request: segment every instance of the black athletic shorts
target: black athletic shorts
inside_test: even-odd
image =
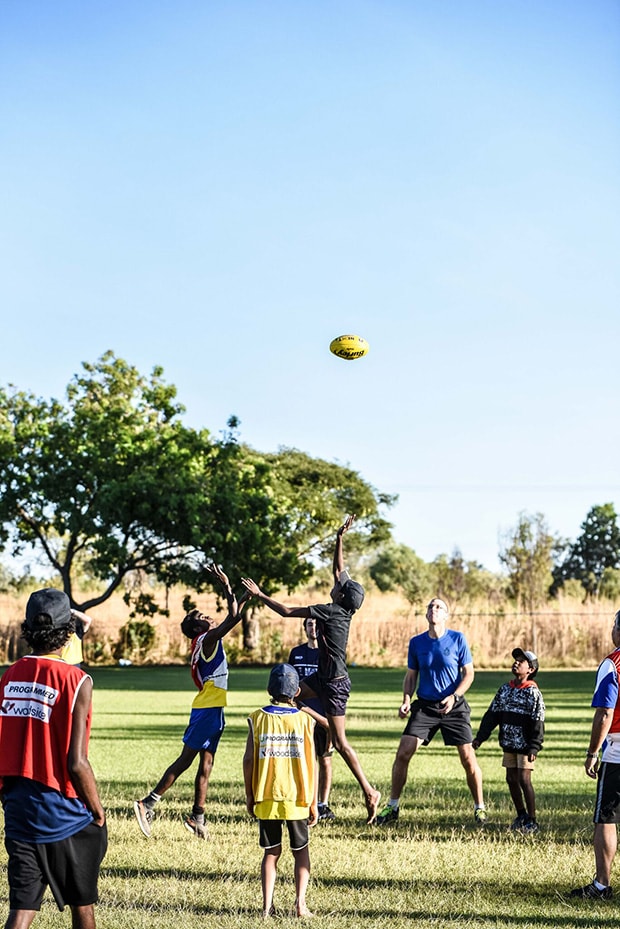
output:
[[[443,701],[432,702],[416,699],[411,706],[410,716],[404,731],[403,735],[416,737],[421,739],[424,745],[428,745],[439,730],[446,746],[456,746],[468,744],[474,740],[470,720],[470,706],[463,697],[447,715],[441,715],[439,710]]]
[[[282,826],[285,821],[287,826],[291,851],[298,851],[309,845],[309,833],[308,818],[300,820],[259,820],[259,843],[261,848],[269,849],[282,844]]]
[[[329,731],[317,723],[316,722],[314,730],[314,744],[317,757],[329,757],[333,755],[333,747],[329,741]]]
[[[608,824],[620,823],[620,763],[602,762],[598,772],[597,791],[593,823]]]
[[[319,677],[318,672],[314,673],[303,679],[303,683],[318,696],[327,715],[336,716],[346,716],[346,707],[351,688],[351,682],[348,674],[332,680],[326,680]]]
[[[39,911],[46,886],[49,886],[58,907],[62,911],[65,906],[87,906],[97,902],[99,868],[107,849],[107,826],[100,827],[91,823],[81,831],[61,841],[45,844],[28,843],[5,838],[5,845],[9,858],[8,865],[9,903],[10,909]]]

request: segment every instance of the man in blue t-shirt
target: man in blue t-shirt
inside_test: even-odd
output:
[[[484,825],[487,818],[483,797],[482,776],[472,745],[473,737],[470,721],[470,708],[464,696],[474,680],[473,658],[463,633],[447,628],[448,608],[443,600],[435,597],[428,605],[426,616],[429,626],[428,631],[413,637],[409,645],[408,666],[403,685],[403,700],[398,712],[401,718],[410,717],[401,739],[392,770],[391,796],[386,806],[376,818],[377,826],[398,820],[400,796],[407,780],[409,762],[420,746],[429,744],[437,731],[441,731],[445,746],[456,746],[474,802],[474,818],[477,825]],[[411,702],[417,686],[417,698]]]

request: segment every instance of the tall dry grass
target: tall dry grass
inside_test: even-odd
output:
[[[566,597],[549,603],[545,609],[535,614],[517,613],[509,606],[491,612],[486,603],[464,609],[457,605],[453,610],[449,626],[464,631],[472,649],[476,666],[482,668],[506,667],[511,650],[517,645],[534,650],[545,667],[594,667],[608,651],[614,604],[605,602],[588,604]],[[423,609],[413,609],[400,595],[369,589],[362,611],[352,621],[348,655],[349,663],[374,667],[405,667],[409,638],[427,628]],[[109,664],[115,662],[113,652],[122,628],[130,619],[127,607],[119,594],[92,611],[93,625],[84,643],[86,660],[91,663]],[[179,623],[184,614],[182,601],[186,591],[179,589],[170,592],[167,601],[170,617],[158,616],[152,620],[156,633],[155,645],[142,660],[151,664],[180,663],[186,660],[189,642],[180,633]],[[300,620],[282,618],[262,608],[258,613],[261,630],[261,645],[251,661],[267,664],[287,657],[290,649],[304,639]],[[0,594],[0,662],[8,663],[24,652],[19,636],[27,595]],[[280,599],[295,605],[324,601],[328,598],[314,589],[289,596],[283,593]],[[249,660],[243,654],[241,632],[227,636],[227,650],[232,664]],[[212,594],[193,596],[199,608],[209,615],[217,616],[217,602]],[[160,603],[163,607],[166,594],[162,590]]]

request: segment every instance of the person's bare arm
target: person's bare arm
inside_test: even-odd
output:
[[[329,726],[327,718],[317,711],[301,701],[297,701],[299,708],[304,712],[305,712],[315,720],[315,723],[319,724],[323,728],[329,731]]]
[[[228,605],[228,616],[223,622],[209,631],[204,637],[202,646],[203,654],[208,654],[211,648],[240,622],[243,616],[243,612],[249,599],[249,593],[246,592],[237,600],[232,590],[228,577],[219,566],[213,565],[207,570],[222,584]]]
[[[404,718],[409,714],[411,701],[415,693],[418,675],[418,671],[414,669],[408,669],[405,675],[403,683],[403,700],[399,709],[399,717]]]
[[[89,616],[83,612],[76,609],[72,609],[71,614],[74,619],[79,619],[82,625],[83,635],[88,631],[93,621],[92,617]]]
[[[349,530],[355,519],[355,514],[346,517],[344,524],[338,530],[336,540],[333,563],[333,574],[335,583],[339,582],[341,573],[344,569],[343,540],[343,535]]]
[[[67,761],[69,776],[78,795],[92,815],[95,825],[102,827],[105,822],[105,813],[99,797],[95,778],[87,756],[87,718],[90,710],[92,698],[92,680],[87,677],[83,682],[78,692],[74,707],[72,716],[70,744]]]
[[[246,803],[246,807],[249,814],[254,817],[253,771],[254,759],[254,752],[253,737],[251,728],[247,738],[245,752],[243,758],[243,769]]]
[[[316,757],[313,751],[312,754],[312,774],[314,786],[312,803],[310,805],[308,822],[309,826],[313,826],[317,824],[318,820],[318,786],[319,788],[318,767]]]
[[[310,615],[310,607],[288,607],[265,594],[251,578],[242,578],[241,581],[251,597],[255,597],[259,599],[269,608],[280,616],[285,617],[308,618]]]
[[[598,754],[609,731],[613,718],[614,708],[596,707],[592,723],[590,742],[585,762],[585,772],[589,777],[596,778],[600,764]]]

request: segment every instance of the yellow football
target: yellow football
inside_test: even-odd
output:
[[[369,350],[369,344],[365,339],[359,336],[350,334],[340,336],[332,340],[330,344],[330,351],[336,356],[345,360],[354,360],[365,356]]]

